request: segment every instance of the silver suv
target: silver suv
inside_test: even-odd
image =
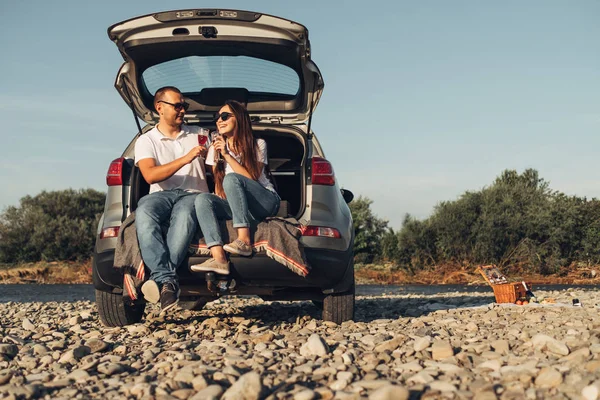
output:
[[[232,257],[232,273],[228,279],[219,281],[213,274],[191,273],[188,266],[204,262],[205,256],[191,256],[179,270],[182,306],[198,310],[208,301],[228,294],[257,295],[266,300],[311,300],[323,310],[323,319],[339,323],[354,318],[354,302],[353,233],[351,214],[347,205],[352,199],[352,193],[338,187],[331,163],[326,160],[323,150],[310,126],[312,114],[323,91],[324,83],[320,71],[311,58],[308,30],[296,22],[255,12],[214,9],[196,9],[163,12],[134,18],[115,24],[108,29],[109,38],[116,44],[124,60],[116,78],[115,87],[134,114],[138,132],[119,158],[111,162],[106,177],[108,188],[104,212],[99,224],[94,252],[93,279],[100,318],[106,326],[121,326],[141,321],[145,307],[144,301],[130,304],[123,301],[123,277],[113,266],[117,234],[122,221],[135,209],[140,198],[149,192],[149,186],[133,163],[135,141],[159,120],[153,106],[153,95],[158,88],[169,85],[179,87],[190,106],[186,114],[186,123],[214,130],[214,113],[228,98],[246,103],[253,122],[254,132],[267,141],[269,165],[282,200],[279,216],[295,219],[304,228],[301,240],[311,271],[306,277],[299,276],[261,252],[250,258]],[[146,123],[141,127],[139,119]]]

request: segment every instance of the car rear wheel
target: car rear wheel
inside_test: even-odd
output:
[[[324,299],[322,309],[323,310],[322,317],[323,321],[331,321],[340,324],[346,321],[354,319],[355,297],[355,285],[352,283],[351,289],[346,292],[327,295]]]
[[[122,294],[115,294],[102,291],[96,289],[95,291],[97,307],[101,322],[106,326],[111,327],[118,327],[137,323],[141,321],[145,310],[145,303],[129,305],[124,302]]]

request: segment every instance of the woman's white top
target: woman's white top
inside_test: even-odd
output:
[[[257,157],[258,155],[258,161],[265,165],[268,165],[267,149],[267,145],[265,139],[256,139],[258,150]],[[265,168],[263,167],[260,175],[258,181],[261,185],[272,192],[276,192],[272,183],[270,182],[265,173]],[[214,158],[215,154],[214,146],[211,146],[208,151],[206,158],[206,164],[211,165],[211,166],[215,164]],[[231,156],[241,163],[241,157],[233,152],[226,141],[227,150]],[[230,165],[225,161],[225,174],[234,173],[234,171]]]

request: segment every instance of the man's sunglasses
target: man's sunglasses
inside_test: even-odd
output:
[[[220,119],[225,122],[226,121],[231,117],[235,116],[232,114],[234,113],[227,112],[223,112],[219,114],[215,114],[214,119],[215,122],[219,120]]]
[[[175,111],[180,112],[183,108],[183,110],[187,111],[189,107],[189,104],[185,102],[175,103],[171,103],[166,101],[160,100],[157,102],[161,102],[172,106],[175,110]]]

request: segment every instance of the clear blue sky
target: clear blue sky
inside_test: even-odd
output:
[[[405,213],[427,218],[439,201],[456,199],[462,193],[489,185],[505,169],[536,168],[553,189],[580,196],[600,197],[600,4],[595,0],[563,1],[546,0],[528,1],[321,1],[239,0],[219,3],[217,7],[249,10],[277,15],[303,23],[310,31],[313,57],[325,79],[325,92],[312,123],[342,186],[372,199],[374,212],[398,229]],[[136,131],[132,115],[112,86],[122,59],[106,34],[108,25],[134,16],[171,9],[208,8],[217,4],[194,1],[3,1],[0,5],[0,118],[3,128],[0,152],[0,208],[18,204],[19,198],[46,190],[89,187],[105,191],[105,173],[110,161],[119,156]]]

